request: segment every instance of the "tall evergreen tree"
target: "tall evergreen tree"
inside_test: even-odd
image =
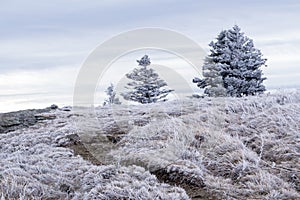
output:
[[[211,48],[210,53],[206,58],[203,67],[203,73],[204,79],[195,78],[192,82],[196,83],[201,88],[205,88],[204,92],[210,96],[231,96],[238,97],[258,94],[265,92],[265,87],[262,83],[266,78],[262,76],[261,66],[266,66],[266,59],[262,58],[262,52],[254,47],[253,40],[246,37],[239,27],[236,25],[231,29],[222,31],[218,36],[216,42],[212,41],[209,45]]]
[[[166,101],[165,97],[174,90],[163,88],[168,85],[164,80],[160,79],[158,74],[151,68],[147,67],[151,64],[149,56],[145,55],[139,60],[137,60],[139,67],[134,69],[131,73],[126,74],[127,78],[134,81],[128,83],[126,89],[132,90],[121,94],[124,99],[138,102],[143,104],[150,103],[154,103],[160,101]]]
[[[121,103],[118,97],[116,97],[116,93],[114,89],[114,86],[111,82],[111,85],[105,90],[107,91],[105,91],[108,96],[108,99],[104,99],[106,100],[104,101],[103,106],[108,105],[117,104],[121,104]]]

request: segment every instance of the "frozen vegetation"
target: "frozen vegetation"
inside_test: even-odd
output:
[[[126,75],[127,78],[131,80],[125,87],[129,91],[121,93],[124,99],[137,102],[144,104],[153,103],[159,102],[168,100],[166,98],[170,92],[174,91],[174,90],[166,88],[167,84],[165,81],[160,78],[153,68],[149,68],[151,63],[148,55],[144,55],[140,60],[137,60],[139,67],[134,69],[134,70]]]
[[[254,95],[263,93],[266,89],[262,82],[267,79],[263,75],[261,67],[266,66],[267,59],[263,58],[263,55],[260,50],[256,49],[254,46],[253,40],[247,37],[241,30],[239,26],[235,25],[232,29],[226,30],[222,30],[215,40],[209,44],[210,48],[210,53],[205,59],[203,67],[203,73],[204,79],[195,78],[193,81],[199,88],[205,88],[204,93],[210,96],[227,96],[238,97]]]
[[[294,92],[271,94],[239,98],[228,97],[195,99],[140,105],[117,105],[101,107],[94,110],[74,108],[71,112],[66,109],[51,109],[46,112],[35,114],[35,118],[40,119],[33,125],[0,134],[0,199],[195,199],[300,199],[300,90]]]

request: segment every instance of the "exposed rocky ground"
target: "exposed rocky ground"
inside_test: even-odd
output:
[[[5,133],[34,125],[35,124],[39,121],[52,119],[56,117],[55,115],[44,115],[41,113],[47,113],[51,111],[53,108],[53,110],[58,108],[54,105],[50,107],[43,109],[37,109],[25,110],[7,113],[0,113],[0,133]]]
[[[109,106],[93,110],[76,108],[70,109],[47,108],[42,110],[30,110],[12,113],[0,114],[0,196],[4,199],[197,199],[300,199],[300,91],[292,93],[240,98],[208,98],[135,106],[118,105],[113,107]]]

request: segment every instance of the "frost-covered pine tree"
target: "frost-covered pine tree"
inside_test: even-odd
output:
[[[212,41],[209,45],[211,48],[210,53],[206,58],[203,67],[203,73],[204,79],[195,78],[192,82],[196,83],[201,88],[205,88],[204,92],[210,96],[231,96],[238,97],[258,94],[265,92],[265,87],[262,83],[266,78],[262,76],[261,66],[266,66],[266,59],[262,58],[262,53],[254,47],[253,40],[246,37],[239,27],[236,25],[231,29],[222,31],[218,36],[216,42]]]
[[[108,96],[108,99],[105,99],[104,104],[103,102],[103,106],[108,105],[117,104],[121,104],[121,103],[118,97],[116,97],[116,93],[114,87],[114,86],[111,82],[111,85],[105,90],[107,91],[105,91]]]
[[[171,92],[175,90],[166,89],[167,84],[164,80],[160,79],[158,74],[151,68],[147,67],[151,64],[149,56],[145,55],[139,60],[137,60],[139,67],[134,69],[131,73],[126,74],[127,78],[132,80],[132,82],[129,82],[125,88],[129,89],[130,91],[121,94],[124,99],[138,102],[143,104],[150,103],[154,103],[160,101],[166,101],[165,97]]]

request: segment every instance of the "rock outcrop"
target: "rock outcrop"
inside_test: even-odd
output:
[[[24,128],[31,126],[35,124],[39,121],[51,119],[55,119],[55,115],[51,114],[48,113],[58,108],[56,105],[53,105],[49,107],[44,109],[31,109],[13,112],[5,113],[0,113],[0,134],[5,133],[19,129]],[[46,113],[48,114],[43,114]]]

